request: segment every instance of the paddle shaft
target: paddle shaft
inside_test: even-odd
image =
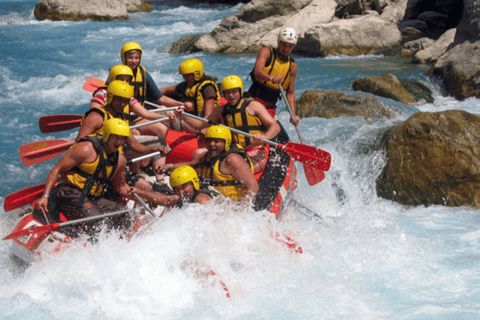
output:
[[[217,123],[213,121],[200,117],[194,115],[189,113],[184,112],[183,115],[202,121],[207,123],[211,125],[216,125],[226,127],[230,129],[230,131],[234,132],[235,133],[244,135],[244,136],[252,138],[254,136],[253,135],[242,131],[235,128],[230,127],[220,123]],[[262,139],[261,141],[269,144],[275,147],[279,147],[280,144],[266,139]]]
[[[279,88],[283,99],[287,109],[289,113],[292,120],[296,119],[295,118],[291,107],[286,97],[285,93],[281,84],[279,84]],[[297,135],[299,139],[300,143],[304,143],[301,135],[297,126],[295,125],[294,125]]]

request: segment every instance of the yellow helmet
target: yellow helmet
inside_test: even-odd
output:
[[[196,191],[200,188],[198,176],[195,170],[190,166],[182,166],[173,170],[170,175],[170,186],[173,188],[180,186],[188,182],[192,182],[193,185]]]
[[[124,44],[121,49],[121,55],[122,63],[125,64],[126,64],[126,59],[125,54],[130,51],[134,50],[138,50],[140,53],[140,59],[141,57],[142,52],[142,48],[138,43],[134,42],[130,42],[125,44]]]
[[[114,80],[108,85],[107,92],[107,104],[110,104],[112,101],[114,96],[117,96],[130,99],[134,96],[134,87],[130,85],[130,84],[120,80]]]
[[[204,73],[203,63],[199,60],[194,58],[193,59],[189,59],[182,62],[179,67],[179,74],[184,75],[193,73],[194,75],[195,82],[196,81],[200,80]]]
[[[242,96],[243,92],[243,83],[240,77],[239,77],[235,75],[230,75],[223,79],[221,83],[221,88],[222,92],[226,90],[228,90],[236,88],[240,88],[240,92]]]
[[[110,69],[108,79],[108,83],[112,83],[111,82],[117,79],[115,78],[120,75],[126,75],[131,76],[131,80],[134,77],[132,69],[129,66],[125,65],[116,65]]]
[[[117,118],[111,118],[104,123],[103,128],[103,142],[106,144],[109,138],[113,133],[114,135],[123,136],[128,138],[130,135],[130,130],[128,122],[124,120]]]
[[[229,128],[224,126],[214,125],[215,126],[210,126],[207,130],[205,134],[205,138],[221,139],[225,140],[225,151],[229,151],[232,138],[231,136],[231,132]]]

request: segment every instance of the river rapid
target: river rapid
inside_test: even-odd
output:
[[[375,181],[386,162],[385,154],[372,147],[380,130],[403,121],[416,112],[455,109],[478,113],[480,100],[472,98],[462,102],[441,95],[438,85],[425,75],[427,66],[414,66],[404,59],[379,56],[309,58],[293,55],[300,67],[296,87],[297,98],[306,90],[338,90],[352,94],[351,83],[358,77],[393,73],[398,77],[420,81],[433,90],[436,102],[412,107],[388,100],[383,102],[402,111],[393,119],[334,118],[302,118],[299,128],[305,143],[331,152],[333,161],[325,181],[309,187],[300,164],[294,202],[278,223],[265,212],[243,211],[228,203],[212,203],[173,210],[153,222],[130,240],[103,234],[95,245],[74,245],[60,254],[43,255],[26,268],[11,258],[11,241],[0,241],[0,319],[352,319],[449,319],[478,319],[480,315],[479,272],[480,250],[479,211],[465,207],[451,208],[440,206],[408,207],[377,197],[375,190]],[[37,1],[28,0],[0,1],[0,159],[1,167],[0,204],[11,193],[43,182],[58,159],[30,167],[23,166],[18,155],[18,146],[30,142],[53,138],[74,139],[75,130],[43,135],[38,128],[39,116],[55,114],[83,114],[87,109],[91,94],[80,89],[89,77],[105,79],[110,67],[121,63],[119,52],[124,43],[135,40],[144,47],[142,65],[146,66],[160,88],[181,82],[177,67],[183,60],[194,57],[202,61],[207,73],[221,79],[230,74],[240,75],[248,88],[247,76],[255,61],[255,53],[230,55],[203,53],[169,55],[167,51],[173,42],[185,35],[209,32],[225,17],[236,13],[242,6],[183,6],[174,1],[154,4],[154,12],[132,14],[129,22],[68,22],[36,21],[32,12]],[[19,210],[5,212],[0,208],[0,233],[2,237],[10,233],[18,220]],[[302,246],[303,254],[293,252],[269,236],[276,231],[292,237]],[[299,141],[282,104],[279,119],[294,141]],[[227,286],[231,297],[227,298],[222,283]],[[205,276],[212,269],[218,276]]]

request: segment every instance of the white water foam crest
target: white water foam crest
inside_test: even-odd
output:
[[[211,307],[234,305],[217,311],[226,316],[239,314],[251,295],[265,295],[263,302],[283,294],[284,290],[274,293],[270,292],[277,278],[287,276],[293,269],[312,262],[312,256],[307,252],[301,255],[290,251],[270,236],[271,231],[279,231],[290,235],[307,248],[311,247],[308,230],[308,221],[290,222],[286,225],[264,217],[259,213],[251,211],[232,211],[236,206],[227,205],[193,205],[184,210],[175,210],[154,222],[129,241],[121,240],[114,236],[101,236],[98,243],[84,248],[81,244],[73,244],[61,254],[45,254],[18,278],[8,280],[5,287],[10,291],[9,295],[21,295],[28,305],[19,305],[11,311],[15,314],[20,314],[30,307],[48,302],[57,315],[73,317],[80,315],[96,318],[116,319],[135,318],[142,314],[142,319],[147,319],[187,312],[198,304]],[[227,299],[225,292],[219,284],[220,279],[226,284],[232,296],[231,300]],[[204,273],[212,269],[218,277],[205,277]],[[60,293],[62,301],[55,302],[55,298]]]

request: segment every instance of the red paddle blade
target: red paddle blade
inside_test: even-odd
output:
[[[304,166],[304,171],[307,181],[310,186],[316,185],[317,184],[325,179],[325,172],[322,170],[318,170],[314,167],[307,163],[305,163]]]
[[[105,86],[105,82],[99,79],[92,77],[86,81],[82,87],[83,90],[94,93],[98,88]]]
[[[3,238],[3,240],[6,240],[21,237],[26,236],[37,233],[44,233],[51,230],[56,229],[60,227],[60,223],[54,223],[47,225],[34,227],[20,230],[12,233]]]
[[[18,208],[30,203],[39,198],[42,194],[44,190],[45,184],[41,184],[39,185],[33,186],[16,192],[7,196],[4,202],[4,211],[7,212]]]
[[[330,167],[331,163],[331,155],[326,151],[307,145],[290,142],[285,145],[279,144],[278,146],[284,149],[287,154],[296,160],[305,164],[309,166],[314,170],[328,171]]]
[[[75,143],[73,142],[62,139],[56,139],[54,140],[47,140],[35,142],[27,144],[20,146],[19,151],[22,163],[26,166],[29,166],[44,162],[54,158],[59,155],[63,154],[67,150]]]
[[[49,116],[44,116],[40,117],[39,122],[39,126],[42,133],[46,133],[59,132],[79,127],[81,125],[82,117],[81,115],[53,115]]]

